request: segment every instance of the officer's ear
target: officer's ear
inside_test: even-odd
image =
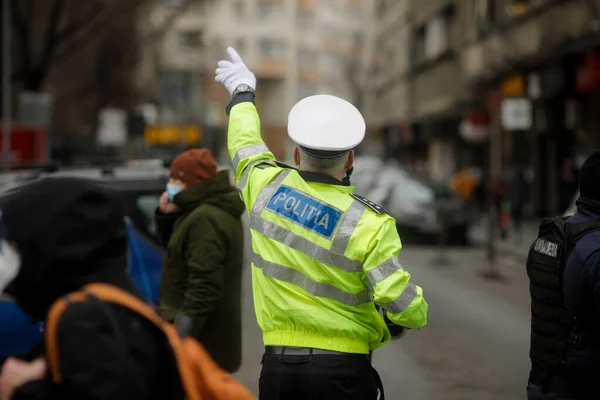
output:
[[[354,161],[354,152],[352,149],[348,154],[348,156],[345,167],[345,171],[352,169]]]
[[[293,154],[295,166],[299,166],[300,164],[300,151],[298,146],[296,146],[295,145]]]

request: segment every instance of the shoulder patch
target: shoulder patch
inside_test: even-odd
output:
[[[364,197],[353,193],[349,195],[363,204],[374,211],[379,214],[388,214],[388,211],[384,208]]]
[[[268,167],[275,167],[276,165],[276,163],[274,161],[270,160],[259,160],[255,162],[250,164],[250,166],[252,166],[255,168],[260,169],[264,169]]]

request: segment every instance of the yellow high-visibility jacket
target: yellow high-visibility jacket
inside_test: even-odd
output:
[[[410,328],[420,328],[426,324],[428,307],[421,288],[411,282],[411,276],[397,260],[401,245],[394,220],[382,208],[362,197],[353,194],[353,187],[344,186],[334,179],[309,179],[309,175],[326,175],[305,173],[276,164],[274,156],[261,139],[259,115],[250,98],[236,104],[230,109],[228,146],[235,170],[237,184],[249,214],[253,253],[251,257],[255,311],[265,345],[296,346],[365,354],[390,340],[390,332],[374,304],[384,307],[391,322]]]

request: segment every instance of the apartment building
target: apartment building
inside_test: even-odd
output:
[[[222,87],[214,82],[213,73],[217,60],[226,56],[225,49],[228,45],[235,47],[258,78],[257,105],[261,114],[264,139],[279,158],[290,158],[286,130],[287,116],[290,109],[300,98],[319,93],[330,93],[352,100],[357,95],[356,80],[360,80],[365,58],[371,0],[221,0],[203,2],[202,6],[192,6],[178,16],[155,47],[146,52],[142,87],[148,88],[158,102],[165,105],[165,118],[192,120],[203,126],[204,130],[223,131],[226,121],[223,111],[228,99]],[[164,1],[157,1],[148,11],[149,19],[158,25],[174,12]]]
[[[387,157],[396,158],[408,165],[415,161],[426,160],[432,178],[446,179],[463,166],[479,166],[489,175],[502,178],[509,182],[516,173],[527,172],[529,183],[525,213],[544,215],[560,214],[560,167],[572,160],[582,161],[590,149],[600,145],[600,120],[596,111],[600,105],[600,5],[597,1],[579,0],[422,0],[391,1],[380,0],[375,6],[374,42],[376,49],[373,65],[377,77],[370,91],[368,114],[370,124],[379,126]]]
[[[374,65],[377,78],[374,83],[373,97],[370,104],[369,120],[374,124],[383,126],[382,132],[387,158],[398,158],[406,164],[420,163],[426,160],[432,177],[440,179],[445,178],[449,171],[454,170],[455,158],[453,149],[460,113],[460,106],[467,101],[468,93],[463,82],[460,58],[461,40],[465,1],[439,0],[422,0],[388,1],[382,0],[375,5],[376,22],[375,44],[377,51]]]

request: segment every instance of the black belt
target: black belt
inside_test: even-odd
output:
[[[265,355],[296,356],[326,355],[334,356],[357,357],[368,359],[372,359],[370,354],[365,354],[347,353],[322,349],[299,347],[277,346],[266,346],[265,351]]]
[[[321,349],[300,347],[276,346],[266,346],[265,351],[265,355],[294,356],[304,356],[323,355],[338,356],[350,358],[359,358],[366,359],[371,363],[372,353],[367,354],[347,353]],[[379,400],[385,400],[385,397],[382,380],[376,370],[372,368],[376,385],[379,391]]]

